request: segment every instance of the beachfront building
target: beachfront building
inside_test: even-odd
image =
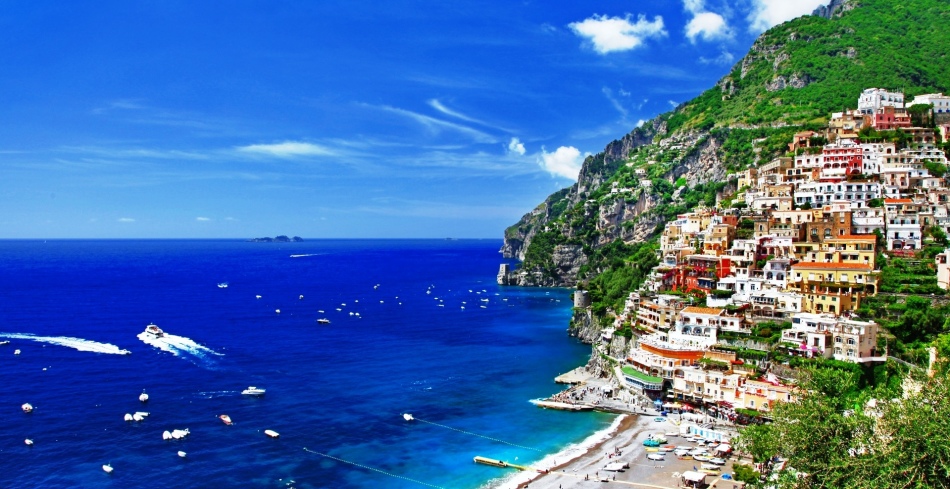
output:
[[[725,309],[690,306],[682,310],[679,318],[668,334],[669,342],[704,350],[717,343],[717,336],[720,328],[727,328],[733,331],[741,330],[742,317],[725,315]]]

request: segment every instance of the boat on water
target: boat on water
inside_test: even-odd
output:
[[[21,407],[24,413],[31,413],[33,409],[33,406],[29,403],[24,403]]]
[[[10,341],[8,340],[2,340],[4,341],[0,341],[0,346],[6,345],[10,343]]]
[[[230,417],[226,414],[221,414],[223,415],[218,416],[224,424],[228,425],[232,425],[232,421]]]
[[[34,443],[32,439],[25,439],[24,441],[27,446],[32,446]]]
[[[277,438],[280,436],[278,432],[271,430],[267,429],[269,430],[264,430],[264,434],[269,437],[273,438]]]
[[[321,318],[316,321],[319,324],[330,324],[330,320],[326,318]]]
[[[102,464],[102,469],[107,473],[112,473],[114,469],[113,468],[111,465],[112,464],[104,464],[103,466]]]
[[[147,393],[146,393],[144,389],[141,395],[140,393],[139,400],[144,403],[148,401],[149,397]]]
[[[20,349],[16,349],[14,352],[14,355],[20,355],[21,351]]]
[[[223,283],[218,283],[217,286],[219,288],[227,288],[229,284],[226,282],[221,282]]]
[[[266,393],[266,389],[258,388],[254,386],[249,386],[248,388],[242,391],[242,395],[257,396],[262,396]]]
[[[413,415],[408,413],[405,413],[401,416],[407,421],[413,421],[414,419]]]
[[[156,338],[160,338],[164,336],[164,332],[158,326],[153,323],[151,323],[146,327],[145,332],[148,336]]]
[[[183,451],[178,451],[177,453],[179,457],[184,458],[187,456],[187,453]]]

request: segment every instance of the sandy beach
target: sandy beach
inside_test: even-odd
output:
[[[682,487],[680,473],[700,467],[700,463],[692,459],[680,459],[671,453],[666,455],[662,461],[655,461],[645,458],[649,453],[642,443],[650,433],[660,434],[679,431],[679,427],[671,420],[655,421],[655,416],[645,415],[621,415],[608,429],[594,435],[576,446],[546,458],[531,466],[531,470],[516,473],[499,485],[491,486],[497,489],[517,489],[524,488],[555,489],[603,487],[638,487],[662,489],[667,488],[673,489]],[[719,475],[710,474],[706,480],[710,487],[733,488],[733,481],[720,479]],[[623,462],[630,466],[621,472],[609,472],[604,470],[605,465],[614,462]],[[669,444],[689,446],[695,445],[677,437],[669,437]],[[722,473],[731,473],[732,459],[722,469]]]

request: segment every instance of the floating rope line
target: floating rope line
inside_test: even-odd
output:
[[[413,420],[433,425],[458,432],[483,438],[493,441],[524,449],[538,452],[542,452],[542,450],[513,443],[503,440],[467,431],[452,427],[429,421],[424,420],[414,417]]]
[[[438,489],[446,489],[446,488],[413,479],[403,476],[395,474],[354,462],[346,460],[327,454],[308,449],[304,446],[303,450],[327,458],[343,463],[355,466],[360,468],[407,481],[410,482]]]

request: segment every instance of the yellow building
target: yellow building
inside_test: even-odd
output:
[[[804,312],[841,314],[845,311],[854,311],[859,307],[862,298],[875,295],[878,288],[878,274],[870,264],[856,263],[833,263],[801,262],[791,266],[788,282],[788,289],[803,296],[802,307]]]
[[[826,239],[818,246],[814,246],[799,256],[805,261],[825,263],[852,263],[868,265],[872,268],[876,268],[876,235],[844,235]]]

